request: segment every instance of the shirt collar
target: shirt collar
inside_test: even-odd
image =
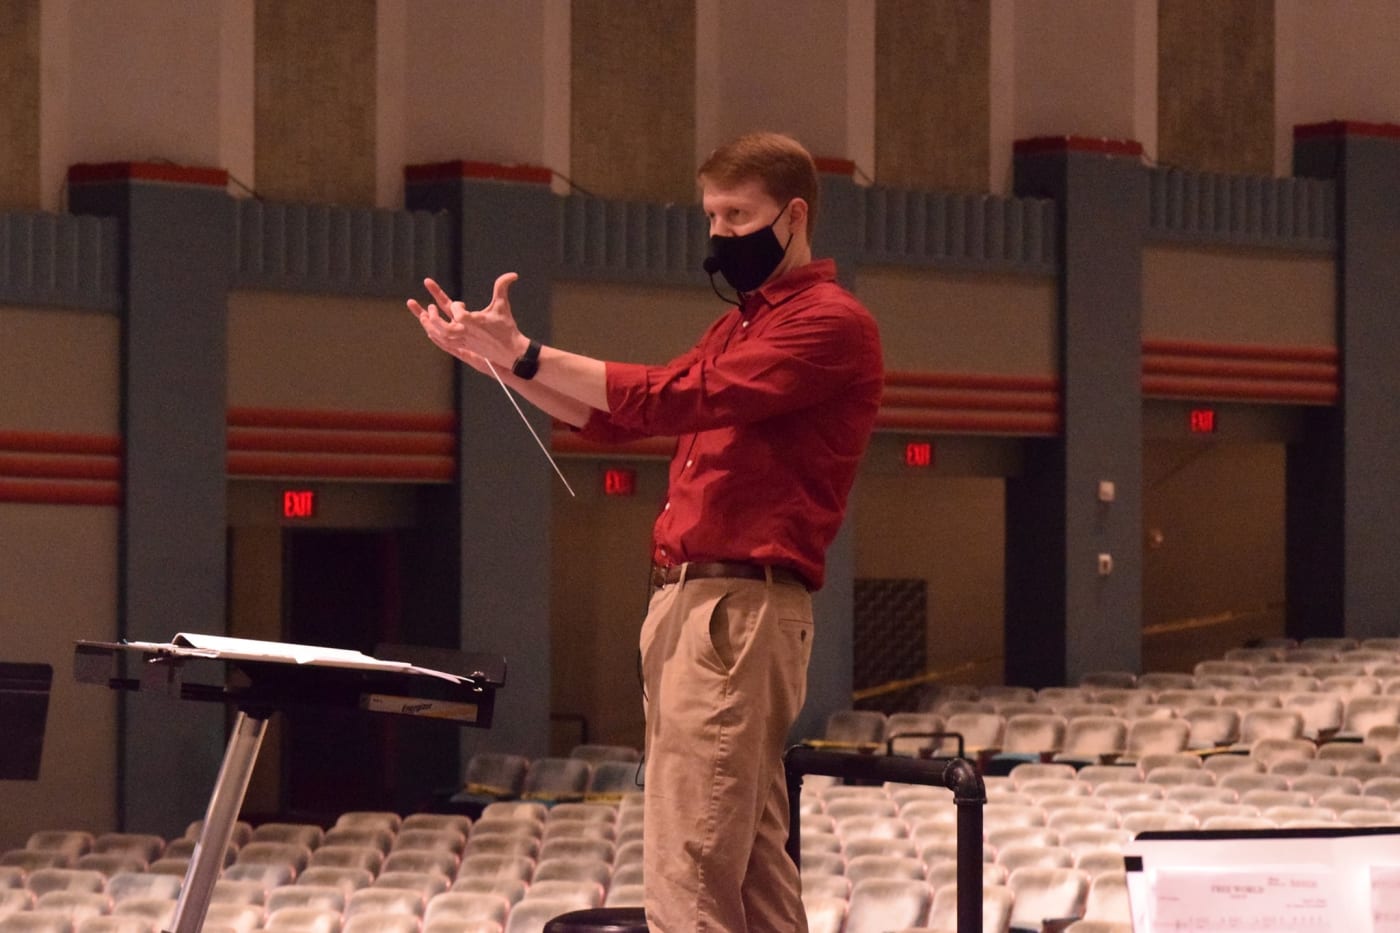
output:
[[[819,259],[790,271],[778,279],[767,283],[755,291],[744,296],[745,300],[741,310],[747,313],[753,313],[763,306],[774,307],[815,285],[834,280],[836,272],[834,259]]]

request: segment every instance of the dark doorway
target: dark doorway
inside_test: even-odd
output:
[[[401,606],[400,548],[394,531],[297,529],[284,532],[284,639],[290,642],[371,652],[379,642],[399,641]],[[283,758],[283,810],[309,822],[323,821],[347,810],[393,809],[398,725],[392,717],[369,715],[352,709],[291,710],[285,714]]]

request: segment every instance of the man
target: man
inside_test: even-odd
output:
[[[497,278],[491,304],[474,314],[427,281],[434,305],[407,302],[434,343],[485,373],[492,367],[527,400],[595,440],[620,441],[650,435],[677,435],[667,495],[653,532],[654,591],[640,637],[647,714],[643,875],[648,923],[653,931],[806,931],[798,872],[784,850],[789,822],[781,753],[804,699],[813,628],[810,592],[823,585],[825,552],[840,527],[852,483],[872,430],[884,379],[878,333],[871,315],[836,282],[833,262],[812,260],[810,240],[820,192],[814,162],[791,137],[759,132],[717,148],[697,172],[712,241],[706,272],[719,272],[737,293],[736,307],[716,320],[692,350],[660,367],[606,362],[539,345],[518,331],[508,305],[513,272]]]

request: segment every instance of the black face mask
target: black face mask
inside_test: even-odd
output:
[[[703,262],[704,271],[712,277],[718,271],[739,294],[750,292],[762,285],[783,260],[792,238],[790,233],[787,244],[780,244],[773,228],[791,202],[787,202],[771,224],[750,233],[738,236],[711,236],[709,240],[709,255]]]

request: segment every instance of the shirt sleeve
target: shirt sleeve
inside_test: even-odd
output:
[[[773,324],[760,334],[713,353],[680,359],[660,368],[629,364],[609,364],[607,372],[608,418],[614,426],[650,434],[682,434],[756,421],[820,403],[858,379],[880,371],[878,340],[868,315],[845,303],[833,302]]]

